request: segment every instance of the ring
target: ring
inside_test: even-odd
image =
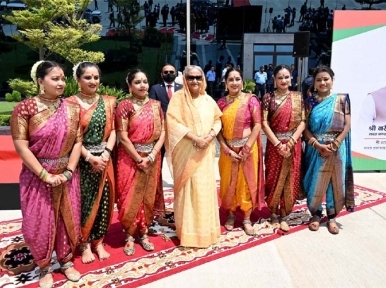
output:
[[[47,187],[50,187],[50,184],[46,184]]]

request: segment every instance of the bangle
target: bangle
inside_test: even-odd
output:
[[[91,152],[89,151],[88,150],[87,155],[85,159],[86,162],[88,162],[91,156]]]
[[[273,146],[275,147],[279,146],[281,143],[281,141],[279,139],[278,142]]]
[[[149,156],[147,156],[150,162],[153,163],[155,160],[155,158],[153,154],[151,153],[149,154],[147,155]]]
[[[112,150],[107,147],[105,147],[105,149],[103,150],[105,150],[111,155],[112,154]]]
[[[337,139],[339,138],[335,138],[335,142],[336,140],[339,144],[343,143],[339,140]]]
[[[311,146],[315,148],[315,144],[320,142],[317,141],[316,139],[312,144]]]
[[[297,141],[292,135],[291,135],[290,137],[294,142],[296,145]]]
[[[42,169],[38,176],[39,176],[39,177],[42,181],[46,176],[47,172],[48,173],[46,169],[44,168],[42,168]]]
[[[74,173],[73,170],[67,167],[68,168],[64,169],[72,174]]]
[[[62,174],[64,175],[67,180],[67,181],[71,180],[72,176],[69,171],[65,170]]]
[[[216,134],[212,128],[209,134],[211,136],[214,138],[216,137]]]
[[[330,143],[330,147],[334,152],[338,150],[333,147],[333,143]]]

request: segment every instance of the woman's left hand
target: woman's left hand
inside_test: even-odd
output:
[[[151,164],[150,160],[146,157],[142,157],[142,162],[137,164],[137,166],[138,168],[146,173],[148,172]]]

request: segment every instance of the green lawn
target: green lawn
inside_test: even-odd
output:
[[[8,115],[12,114],[13,108],[19,103],[17,102],[12,102],[0,101],[0,115]]]

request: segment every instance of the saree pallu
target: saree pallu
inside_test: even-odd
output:
[[[323,158],[319,157],[319,152],[311,146],[306,143],[305,156],[305,175],[303,180],[303,184],[306,193],[308,208],[312,215],[322,212],[322,201],[326,196],[326,207],[328,216],[337,214],[342,210],[343,206],[350,207],[355,207],[354,197],[353,174],[351,155],[351,145],[350,132],[341,144],[339,149],[327,158]],[[345,121],[345,115],[350,113],[350,102],[348,94],[334,94],[318,104],[314,103],[308,119],[308,128],[314,136],[321,135],[334,135],[334,139],[344,129]],[[319,137],[318,141],[322,144],[327,143]]]
[[[160,178],[161,168],[161,158],[160,153],[157,153],[154,163],[150,165],[149,169],[145,172],[137,167],[137,163],[128,155],[121,143],[118,144],[117,167],[117,203],[119,212],[118,218],[124,227],[127,234],[134,235],[137,230],[144,231],[152,223],[154,214],[153,211],[157,185]],[[117,131],[128,131],[128,137],[142,157],[146,157],[151,151],[154,144],[159,138],[163,129],[163,120],[160,102],[152,99],[136,112],[131,101],[127,99],[119,103],[116,113],[116,127]]]
[[[220,190],[221,206],[226,210],[235,211],[238,206],[244,212],[258,207],[259,211],[264,200],[263,166],[262,159],[261,135],[260,132],[257,141],[252,145],[250,154],[245,161],[237,162],[233,162],[229,156],[225,155],[224,151],[221,148],[219,161],[220,183]],[[227,140],[241,139],[243,137],[244,125],[249,102],[252,96],[250,93],[242,99],[237,98],[233,103],[226,106],[222,109],[223,114],[221,118],[222,126],[222,135]],[[257,112],[260,116],[260,105],[256,105]],[[237,153],[241,148],[235,148],[229,147]]]
[[[290,214],[297,198],[298,193],[301,191],[301,171],[302,145],[300,137],[292,149],[291,156],[285,158],[279,154],[276,147],[269,141],[267,141],[265,156],[265,183],[266,203],[271,212],[284,217]],[[291,92],[286,99],[275,108],[274,100],[274,93],[265,95],[263,101],[270,104],[264,107],[263,114],[264,120],[269,121],[270,129],[277,135],[279,140],[285,145],[290,134],[291,136],[300,123],[305,120],[305,112],[301,94],[298,92]],[[282,134],[287,136],[283,137],[278,136]]]
[[[20,176],[20,185],[21,207],[23,218],[22,230],[24,238],[30,249],[31,253],[39,267],[43,268],[49,265],[53,251],[55,250],[59,261],[64,263],[72,259],[72,253],[78,243],[80,232],[80,199],[79,176],[77,168],[74,172],[71,180],[56,187],[49,186],[23,164]],[[21,102],[14,110],[11,120],[11,128],[13,140],[25,140],[29,142],[29,149],[48,172],[54,174],[61,174],[67,166],[70,153],[75,143],[83,141],[79,126],[79,116],[80,110],[79,105],[73,105],[62,100],[58,109],[53,115],[49,110],[38,111],[36,101],[33,97]]]
[[[217,242],[220,235],[219,210],[214,168],[215,150],[215,141],[211,142],[208,148],[201,150],[192,145],[192,141],[184,137],[190,130],[194,135],[208,136],[212,128],[217,135],[221,128],[220,116],[222,114],[215,101],[208,95],[201,95],[193,100],[185,88],[174,93],[168,106],[167,117],[167,129],[165,145],[167,153],[167,157],[174,179],[174,215],[177,235],[180,240],[180,245],[187,247],[199,247],[206,248]]]
[[[115,191],[114,174],[112,159],[110,158],[103,173],[93,173],[91,163],[86,162],[82,157],[79,162],[82,210],[81,217],[81,242],[93,241],[93,246],[96,246],[102,242],[104,237],[107,233],[113,215]],[[81,109],[81,125],[83,132],[83,145],[92,155],[99,156],[103,153],[108,139],[114,127],[114,111],[116,99],[115,97],[105,95],[100,97],[98,101],[91,106],[88,110]],[[66,100],[77,103],[77,96],[72,96]]]

